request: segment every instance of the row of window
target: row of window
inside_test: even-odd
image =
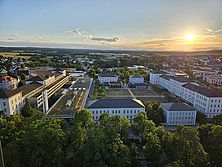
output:
[[[170,115],[194,115],[194,112],[170,112],[169,116]]]
[[[194,117],[188,117],[190,116],[186,117],[187,116],[183,117],[169,117],[169,120],[179,120],[190,119],[194,119]]]
[[[127,114],[126,118],[129,119],[133,119],[135,117],[131,115],[129,117]],[[93,116],[93,118],[94,120],[98,120],[100,116]]]
[[[195,122],[191,121],[169,121],[170,124],[193,124]]]
[[[130,114],[134,114],[132,113],[136,114],[141,110],[122,110],[124,111],[118,110],[111,110],[113,111],[107,110],[108,111],[104,110],[99,110],[101,111],[95,110],[97,111],[92,111],[93,114],[101,114],[105,113],[114,114],[118,114],[122,113],[127,114],[125,113]]]

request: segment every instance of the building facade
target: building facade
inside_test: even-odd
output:
[[[99,83],[101,84],[105,84],[105,83],[109,84],[111,82],[117,82],[118,80],[118,76],[114,74],[110,74],[106,73],[107,74],[102,74],[98,76]]]
[[[21,109],[24,105],[23,99],[22,96],[22,92],[18,90],[12,90],[0,89],[0,111],[4,111],[6,114],[7,115],[19,114]]]
[[[155,81],[151,81],[151,77],[150,79],[150,83],[158,83],[154,85],[158,85],[166,89],[174,95],[191,104],[194,108],[203,113],[209,118],[211,118],[217,115],[222,114],[222,90],[218,89],[212,89],[200,87],[200,86],[189,81],[189,79],[184,77],[168,76],[164,76],[165,74],[161,75],[160,75],[155,78]]]
[[[2,76],[4,77],[0,78],[0,88],[5,89],[13,89],[17,88],[18,84],[18,80],[17,79],[10,76]]]
[[[143,103],[139,100],[135,99],[101,99],[95,101],[87,107],[88,109],[92,114],[95,121],[99,121],[100,116],[104,113],[107,113],[112,116],[118,115],[124,117],[128,118],[131,122],[132,123],[133,123],[133,119],[139,112],[144,111],[145,111],[145,107]]]
[[[184,103],[161,103],[161,107],[163,108],[164,112],[165,119],[164,124],[167,125],[195,125],[196,123],[196,115],[197,111],[193,108]]]
[[[132,75],[130,76],[129,77],[129,83],[134,84],[139,84],[144,83],[144,78],[142,76],[138,75]]]

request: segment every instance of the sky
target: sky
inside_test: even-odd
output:
[[[23,46],[46,47],[100,49],[127,49],[175,51],[190,51],[201,50],[222,49],[222,0],[0,0],[0,46]]]

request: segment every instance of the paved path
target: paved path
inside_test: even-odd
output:
[[[131,95],[134,99],[138,99],[136,97],[128,87],[127,89]]]

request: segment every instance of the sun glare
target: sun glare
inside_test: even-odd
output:
[[[195,37],[193,34],[190,33],[185,35],[185,40],[189,41],[193,41]]]

